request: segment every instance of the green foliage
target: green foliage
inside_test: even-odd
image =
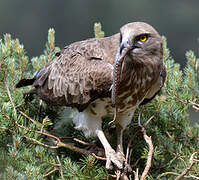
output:
[[[75,130],[71,122],[68,113],[68,121],[55,127],[63,118],[67,109],[58,107],[50,107],[40,102],[38,97],[24,96],[23,92],[30,90],[29,88],[15,89],[15,85],[20,79],[31,77],[45,64],[51,61],[55,57],[55,53],[59,51],[59,47],[55,47],[54,29],[50,29],[48,33],[48,39],[44,52],[41,56],[30,59],[27,56],[23,46],[18,39],[13,40],[9,34],[5,34],[3,39],[0,40],[0,146],[0,176],[4,179],[42,179],[46,178],[51,179],[91,179],[95,180],[102,179],[110,179],[107,171],[104,166],[104,162],[98,161],[91,156],[84,157],[65,148],[52,149],[48,148],[53,145],[53,140],[41,133],[49,132],[60,137],[69,137],[62,141],[66,143],[71,142],[71,139],[75,137],[88,142],[93,143],[93,139],[87,140],[80,131]],[[187,65],[183,71],[180,67],[172,58],[166,44],[166,40],[163,36],[164,44],[164,61],[167,71],[167,77],[165,85],[160,95],[150,103],[145,106],[141,118],[142,123],[153,117],[146,127],[147,134],[153,137],[154,153],[152,165],[148,179],[173,179],[185,169],[189,164],[189,159],[191,155],[199,150],[199,126],[198,121],[191,125],[189,113],[190,108],[198,109],[199,99],[199,60],[191,50],[186,53]],[[133,169],[139,168],[140,173],[144,169],[147,158],[148,148],[141,134],[137,133],[132,145],[133,149],[131,158],[131,162]],[[124,139],[126,146],[130,138],[138,129],[137,124],[138,110],[135,114],[132,123],[125,132]],[[115,134],[110,132],[111,130],[108,124],[110,117],[104,119],[103,125],[110,141],[115,144]],[[199,163],[195,162],[189,173],[186,176],[190,178],[192,176],[199,177]],[[104,36],[100,24],[95,24],[95,37],[99,38]]]
[[[95,38],[103,38],[104,36],[104,31],[102,31],[102,28],[101,23],[95,23],[94,26],[94,30]]]

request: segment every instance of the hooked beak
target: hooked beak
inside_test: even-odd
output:
[[[125,48],[129,48],[130,46],[128,42],[128,41],[125,40],[121,42],[119,50],[119,51],[121,55],[122,50]]]
[[[123,49],[125,48],[129,48],[130,46],[128,42],[129,41],[122,41],[120,45],[120,54],[121,54]]]

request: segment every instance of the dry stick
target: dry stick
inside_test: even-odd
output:
[[[146,166],[143,173],[142,174],[141,179],[139,180],[145,180],[146,176],[147,176],[150,169],[152,160],[153,152],[153,146],[151,138],[151,136],[149,137],[147,136],[145,131],[144,129],[143,134],[144,138],[149,147],[149,149],[147,161]]]
[[[141,130],[140,128],[139,130],[135,132],[135,133],[131,138],[129,141],[128,146],[127,144],[126,158],[126,164],[128,162],[131,156],[130,153],[130,148],[135,137]],[[149,121],[148,119],[147,122],[144,123],[144,127],[146,127],[150,121],[155,117],[153,115],[150,119],[149,117]]]
[[[198,111],[199,111],[199,107],[198,107],[194,105],[193,104],[192,108]]]
[[[16,116],[17,112],[16,114],[16,108],[13,102],[10,92],[9,87],[6,81],[6,79],[4,82],[6,86],[7,93],[9,97],[11,103],[13,107],[15,114]]]
[[[199,109],[199,104],[195,103],[191,101],[188,102],[194,106],[197,106]]]
[[[152,158],[154,150],[151,138],[151,136],[149,137],[147,136],[146,131],[144,127],[144,126],[141,125],[141,118],[142,108],[139,114],[138,121],[138,123],[141,128],[141,130],[143,134],[143,136],[145,140],[149,147],[148,157],[147,158],[147,162],[144,170],[140,179],[141,180],[145,180],[147,176],[151,166]]]
[[[190,174],[189,176],[192,178],[197,179],[195,180],[199,180],[199,177],[197,177],[193,175]]]
[[[137,168],[135,173],[135,171],[133,171],[135,179],[135,180],[139,180],[138,174],[138,170]]]
[[[72,139],[80,144],[88,146],[92,146],[94,145],[87,142],[80,140],[76,138],[72,138]]]
[[[188,167],[174,180],[181,180],[190,170],[194,164],[195,163],[194,158],[195,155],[199,154],[199,152],[194,152],[191,156],[189,161],[190,163]]]
[[[60,170],[59,169],[55,167],[55,168],[43,176],[45,178],[46,178],[56,171]]]
[[[152,159],[153,153],[153,146],[152,142],[151,137],[148,137],[147,135],[144,127],[148,125],[148,123],[155,117],[153,116],[150,118],[149,119],[144,125],[145,126],[142,126],[140,120],[141,122],[141,114],[143,109],[142,108],[139,114],[138,120],[138,124],[141,128],[140,130],[136,131],[136,132],[131,138],[129,141],[127,148],[126,159],[125,163],[127,163],[131,156],[130,153],[130,147],[136,135],[141,131],[142,131],[143,135],[144,138],[149,147],[149,151],[147,161],[146,166],[143,172],[140,180],[145,180],[145,179],[148,174],[149,170],[151,166]],[[138,168],[135,173],[135,171],[133,171],[135,179],[135,180],[139,180],[138,175]]]
[[[58,156],[56,156],[59,164],[60,173],[61,175],[61,179],[64,180],[63,172],[62,165]]]
[[[96,154],[92,153],[92,154],[96,159],[105,161],[108,160],[104,157],[97,156]]]
[[[170,175],[179,176],[179,174],[174,172],[166,172],[164,173],[163,173],[157,177],[157,180],[162,180],[160,178],[164,176]],[[193,178],[198,180],[199,178],[199,177],[197,177],[192,175],[186,176],[185,174],[184,178],[191,178],[189,179],[193,180]]]
[[[44,135],[57,141],[56,145],[55,146],[51,146],[40,142],[35,139],[27,137],[28,136],[22,136],[25,137],[27,139],[28,139],[39,145],[52,149],[56,149],[62,147],[66,148],[79,153],[83,155],[89,156],[87,155],[91,154],[91,152],[87,150],[83,149],[77,147],[72,145],[72,144],[60,142],[62,141],[57,137],[48,133],[39,131],[31,130],[17,123],[13,120],[5,113],[2,114],[9,120],[15,123],[16,126],[20,128],[24,129],[30,132],[38,133],[39,134]],[[101,158],[93,153],[92,154],[93,156],[98,159],[102,160],[106,160],[107,159]]]
[[[116,176],[116,180],[119,180],[121,176],[121,172],[122,171],[118,170],[115,172]]]
[[[130,155],[130,148],[135,137],[141,130],[139,129],[140,130],[136,131],[134,135],[130,138],[127,148],[126,155],[126,157],[125,160],[126,158],[125,163],[129,163],[128,162],[131,156]]]

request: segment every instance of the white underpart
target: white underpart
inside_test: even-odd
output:
[[[117,134],[117,153],[115,152],[109,143],[104,134],[101,127],[102,119],[101,121],[102,116],[107,115],[107,112],[105,106],[110,105],[110,98],[108,98],[103,101],[99,99],[94,102],[95,106],[94,108],[91,103],[83,112],[76,112],[73,118],[73,122],[74,122],[76,126],[75,128],[83,131],[85,136],[97,136],[101,142],[105,150],[106,158],[107,158],[106,167],[109,168],[112,161],[120,170],[123,166],[123,159],[121,158],[121,154],[123,154],[123,149],[122,145],[123,141],[122,140],[123,136],[123,132],[127,125],[130,124],[133,115],[136,108],[136,107],[129,108],[125,113],[118,113],[116,122]],[[96,115],[92,113],[92,111],[96,112]],[[114,110],[112,107],[112,114]]]
[[[97,100],[94,102],[96,106],[97,107],[93,108],[91,103],[83,112],[78,112],[78,111],[74,114],[73,121],[73,122],[76,126],[75,128],[83,131],[85,136],[87,137],[92,136],[96,136],[96,132],[97,130],[101,130],[101,124],[102,122],[101,117],[105,115],[106,115],[105,106],[107,105],[107,101],[103,101]],[[96,115],[92,114],[91,109],[92,109],[98,114]]]
[[[73,123],[76,125],[75,128],[83,131],[85,136],[87,137],[91,136],[95,136],[97,135],[96,131],[101,130],[102,116],[108,115],[106,110],[105,107],[105,106],[110,105],[110,100],[111,99],[107,98],[102,101],[99,99],[95,101],[86,108],[83,112],[80,112],[76,111],[73,117]],[[130,123],[135,110],[137,106],[135,107],[130,108],[124,113],[118,113],[117,123],[119,123],[124,129]],[[95,111],[98,114],[94,115],[92,112],[91,109]],[[124,101],[128,102],[128,100],[131,100],[131,96]],[[114,110],[115,109],[111,108],[112,113],[113,115]],[[91,107],[94,102],[95,106],[96,107]]]

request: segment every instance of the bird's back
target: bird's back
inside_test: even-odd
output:
[[[77,107],[81,111],[85,109],[90,103],[99,98],[111,96],[110,89],[112,82],[113,65],[115,56],[119,45],[119,33],[109,37],[98,39],[90,39],[82,41],[76,42],[70,45],[65,47],[59,54],[58,52],[56,59],[43,67],[39,71],[34,78],[35,78],[33,85],[36,88],[37,94],[39,97],[48,103],[54,105],[64,105],[68,106]]]

